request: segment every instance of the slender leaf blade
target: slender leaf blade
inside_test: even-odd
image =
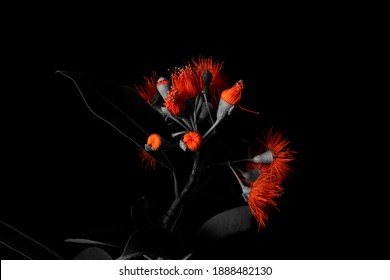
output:
[[[67,238],[69,239],[65,239],[64,242],[73,243],[83,244],[96,245],[108,246],[112,247],[121,248],[121,247],[116,245],[103,242],[88,239],[80,238]]]
[[[31,237],[8,224],[0,220],[0,244],[16,252],[22,256],[27,259],[38,260],[53,260],[62,259],[64,258],[45,245],[39,242]]]
[[[143,149],[149,135],[153,133],[157,133],[168,140],[172,139],[169,129],[162,115],[154,109],[138,94],[134,88],[109,81],[102,81],[92,76],[82,73],[58,70],[58,73],[69,79],[74,83],[84,102],[87,107],[95,116],[108,124],[121,134],[130,140],[141,149]],[[166,157],[159,153],[153,153],[153,157],[160,162],[168,166]]]

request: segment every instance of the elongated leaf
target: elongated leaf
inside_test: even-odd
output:
[[[89,247],[80,252],[74,259],[77,260],[112,260],[112,258],[107,252],[100,248],[94,247]]]
[[[112,244],[110,244],[93,240],[86,239],[80,238],[68,238],[70,239],[66,239],[63,241],[70,243],[86,244],[93,245],[97,245],[108,246],[113,247],[120,248],[122,247]]]
[[[201,237],[212,240],[218,240],[229,236],[235,234],[250,230],[253,226],[255,221],[252,215],[248,206],[242,206],[230,209],[216,215],[209,219],[201,228],[198,233]]]
[[[86,232],[78,236],[77,235],[77,239],[85,239],[92,240],[104,243],[113,245],[114,246],[123,249],[128,239],[128,233],[127,231],[122,229],[121,229],[104,228],[87,232]]]
[[[158,133],[167,140],[171,140],[171,134],[162,115],[150,106],[133,88],[108,81],[103,81],[85,74],[81,73],[66,71],[58,71],[56,72],[70,79],[75,85],[87,107],[95,116],[110,125],[121,134],[130,140],[142,150],[149,135],[153,133]],[[153,153],[153,157],[157,160],[167,165],[166,158],[159,153]]]
[[[6,223],[0,220],[0,246],[4,246],[17,253],[22,257],[27,259],[38,260],[48,260],[63,259],[61,256],[43,244],[39,242]]]

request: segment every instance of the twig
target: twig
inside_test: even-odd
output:
[[[163,228],[167,228],[170,221],[176,209],[180,204],[183,198],[189,190],[192,185],[194,181],[196,176],[199,158],[199,151],[197,151],[194,158],[192,170],[189,176],[189,178],[185,186],[180,194],[174,201],[171,205],[166,214],[164,215],[163,220]]]

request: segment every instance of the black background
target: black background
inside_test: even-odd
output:
[[[156,180],[139,162],[135,146],[107,125],[96,118],[87,110],[73,84],[54,72],[58,70],[78,71],[130,86],[140,82],[154,70],[161,71],[178,66],[198,55],[212,56],[216,61],[224,61],[224,70],[235,80],[243,79],[246,84],[246,92],[241,104],[260,113],[245,125],[260,134],[262,128],[272,125],[285,130],[298,154],[295,173],[286,185],[286,192],[279,204],[280,212],[273,213],[268,227],[257,236],[240,236],[211,248],[204,258],[261,259],[388,259],[389,243],[385,239],[388,208],[381,198],[383,186],[369,182],[375,175],[365,157],[374,152],[360,142],[367,128],[354,129],[360,122],[360,110],[352,110],[355,90],[351,88],[350,72],[357,64],[353,58],[356,54],[351,29],[330,27],[331,21],[318,22],[315,15],[303,18],[297,15],[270,17],[249,14],[249,7],[224,11],[204,9],[193,15],[160,9],[153,12],[145,7],[124,10],[118,9],[97,11],[64,5],[63,7],[46,7],[50,12],[28,13],[29,17],[20,16],[20,26],[7,30],[3,57],[5,74],[2,93],[5,98],[3,124],[3,183],[1,189],[1,219],[67,257],[74,253],[63,240],[86,232],[103,228],[128,230],[129,225],[129,203],[142,193],[148,182]],[[2,258],[21,258],[1,245],[0,254]]]

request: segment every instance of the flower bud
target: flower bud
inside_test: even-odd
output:
[[[184,150],[188,149],[192,151],[196,151],[201,147],[202,141],[202,136],[196,131],[191,131],[184,134],[183,138],[180,142],[180,147]]]
[[[217,120],[222,120],[225,116],[230,114],[233,109],[234,106],[240,101],[242,93],[243,88],[244,90],[244,85],[242,80],[240,80],[232,87],[223,91],[221,95],[220,101],[218,107],[217,116]]]
[[[256,163],[260,163],[267,164],[272,163],[274,161],[273,152],[269,150],[253,157],[252,161]]]
[[[168,95],[168,92],[171,86],[171,84],[169,80],[164,77],[160,77],[157,81],[157,89],[159,93],[162,97],[165,100]]]
[[[154,133],[149,136],[145,145],[145,150],[148,151],[167,150],[171,148],[172,146],[172,144],[170,142],[163,138],[158,134]]]
[[[202,76],[203,81],[204,85],[204,87],[203,92],[206,93],[210,90],[209,89],[212,79],[212,73],[207,69],[203,71]]]

